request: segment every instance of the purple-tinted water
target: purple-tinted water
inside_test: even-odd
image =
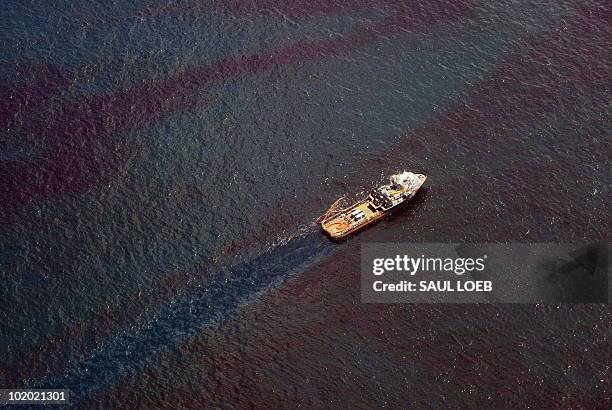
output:
[[[308,406],[417,407],[518,406],[524,401],[543,406],[609,407],[610,309],[604,305],[546,306],[363,305],[359,299],[359,243],[376,241],[433,242],[586,242],[610,239],[610,115],[612,60],[611,8],[608,2],[361,1],[256,2],[134,2],[123,4],[65,1],[52,4],[10,1],[4,5],[0,28],[0,117],[2,149],[0,153],[0,311],[0,387],[66,387],[80,407],[281,406],[288,400]],[[367,190],[391,172],[406,168],[428,174],[428,186],[409,208],[339,246],[327,241],[312,222],[339,195]]]

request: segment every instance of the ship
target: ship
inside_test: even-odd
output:
[[[419,174],[405,171],[391,176],[389,183],[373,189],[366,198],[342,209],[337,209],[344,196],[334,202],[328,210],[316,220],[323,230],[332,240],[340,241],[384,218],[410,201],[422,186],[427,178],[424,174]]]

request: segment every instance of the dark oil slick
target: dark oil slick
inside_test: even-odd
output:
[[[609,376],[610,309],[603,305],[521,306],[364,305],[359,302],[359,243],[372,241],[461,242],[588,242],[610,240],[612,12],[609,2],[373,1],[157,1],[153,2],[5,1],[0,24],[0,142],[0,311],[0,387],[70,387],[78,407],[227,406],[281,407],[288,399],[312,407],[340,405],[406,407],[516,406],[526,400],[536,405],[605,407],[612,387]],[[368,189],[398,167],[427,172],[430,183],[409,208],[339,246],[325,240],[311,221],[338,196]]]

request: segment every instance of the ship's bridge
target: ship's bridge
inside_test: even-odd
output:
[[[408,190],[412,189],[417,187],[421,182],[420,178],[415,174],[411,172],[405,171],[399,174],[393,175],[390,178],[391,183],[391,187],[395,189],[400,189],[400,188]]]

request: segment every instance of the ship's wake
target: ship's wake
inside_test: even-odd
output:
[[[323,236],[317,233],[313,224],[302,226],[293,234],[279,236],[263,253],[251,260],[218,273],[210,283],[192,289],[181,297],[161,306],[153,317],[145,325],[123,331],[105,344],[69,367],[61,377],[48,377],[30,382],[28,388],[43,388],[57,386],[73,391],[73,399],[77,401],[105,388],[117,384],[120,379],[137,373],[156,359],[157,355],[185,342],[201,333],[204,329],[220,325],[235,312],[258,300],[262,295],[275,289],[296,274],[319,262],[333,253],[336,247]]]

